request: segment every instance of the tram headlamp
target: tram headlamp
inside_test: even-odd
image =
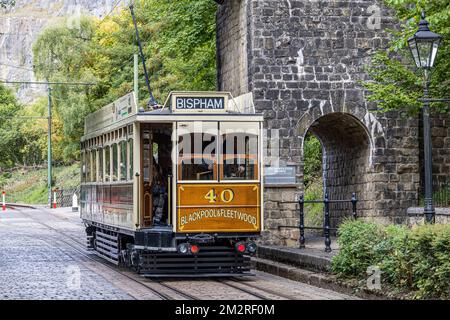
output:
[[[253,253],[252,254],[256,252],[257,248],[257,246],[255,242],[249,242],[247,245],[247,249],[249,253]]]
[[[177,246],[179,247],[177,249],[179,253],[184,254],[185,254],[189,253],[190,249],[190,245],[187,243],[183,243]]]

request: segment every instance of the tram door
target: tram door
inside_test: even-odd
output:
[[[143,227],[150,227],[152,223],[152,213],[153,211],[151,191],[152,177],[153,158],[152,157],[153,152],[152,147],[152,140],[153,142],[152,134],[148,126],[142,126],[141,134],[142,140],[142,167],[143,171],[141,175],[142,179],[141,186],[141,197],[143,204],[142,206],[143,210],[141,225]]]
[[[169,214],[169,206],[168,202],[170,185],[169,181],[172,168],[171,153],[171,136],[172,126],[164,124],[142,124],[141,128],[142,150],[142,168],[141,197],[143,212],[141,219],[142,228],[168,224]]]

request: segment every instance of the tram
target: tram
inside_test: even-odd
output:
[[[81,140],[82,167],[81,172],[80,215],[86,227],[88,248],[112,263],[133,269],[140,274],[157,277],[184,276],[203,276],[245,275],[250,274],[250,256],[256,252],[256,241],[263,229],[262,138],[263,116],[255,112],[250,94],[234,98],[228,92],[171,92],[162,107],[152,110],[138,109],[134,92],[85,117],[85,133]]]

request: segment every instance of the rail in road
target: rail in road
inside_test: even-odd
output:
[[[62,218],[56,215],[49,209],[27,205],[9,203],[8,207],[19,212],[23,215],[37,223],[49,229],[58,235],[57,241],[64,244],[72,249],[76,255],[80,256],[94,263],[102,266],[108,269],[108,272],[124,277],[129,281],[144,288],[149,293],[156,298],[164,300],[193,300],[210,299],[208,292],[224,290],[223,292],[232,293],[244,299],[258,300],[273,299],[295,299],[295,297],[247,283],[241,279],[220,279],[192,280],[188,281],[184,280],[176,279],[155,280],[147,277],[143,277],[130,271],[125,271],[88,251],[81,239],[76,238],[69,234],[50,225],[29,212],[25,209],[38,210],[50,214],[55,218],[63,220]]]

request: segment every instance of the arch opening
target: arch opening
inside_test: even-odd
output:
[[[322,148],[322,173],[319,179],[322,184],[322,199],[326,192],[331,200],[338,200],[351,199],[352,193],[356,193],[358,200],[358,215],[368,215],[368,211],[373,207],[371,196],[373,194],[370,176],[371,174],[370,165],[371,141],[368,132],[362,123],[352,115],[344,113],[331,113],[318,118],[310,125],[305,134],[304,141],[308,143],[311,135],[315,137],[320,141]],[[351,217],[351,203],[331,203],[330,208],[331,227],[337,227],[344,218]],[[314,194],[317,195],[317,188],[318,182],[305,181],[306,196],[312,197],[310,188],[316,184]],[[312,160],[304,157],[309,155],[303,144],[303,162],[307,163]],[[312,211],[319,211],[316,207]]]

